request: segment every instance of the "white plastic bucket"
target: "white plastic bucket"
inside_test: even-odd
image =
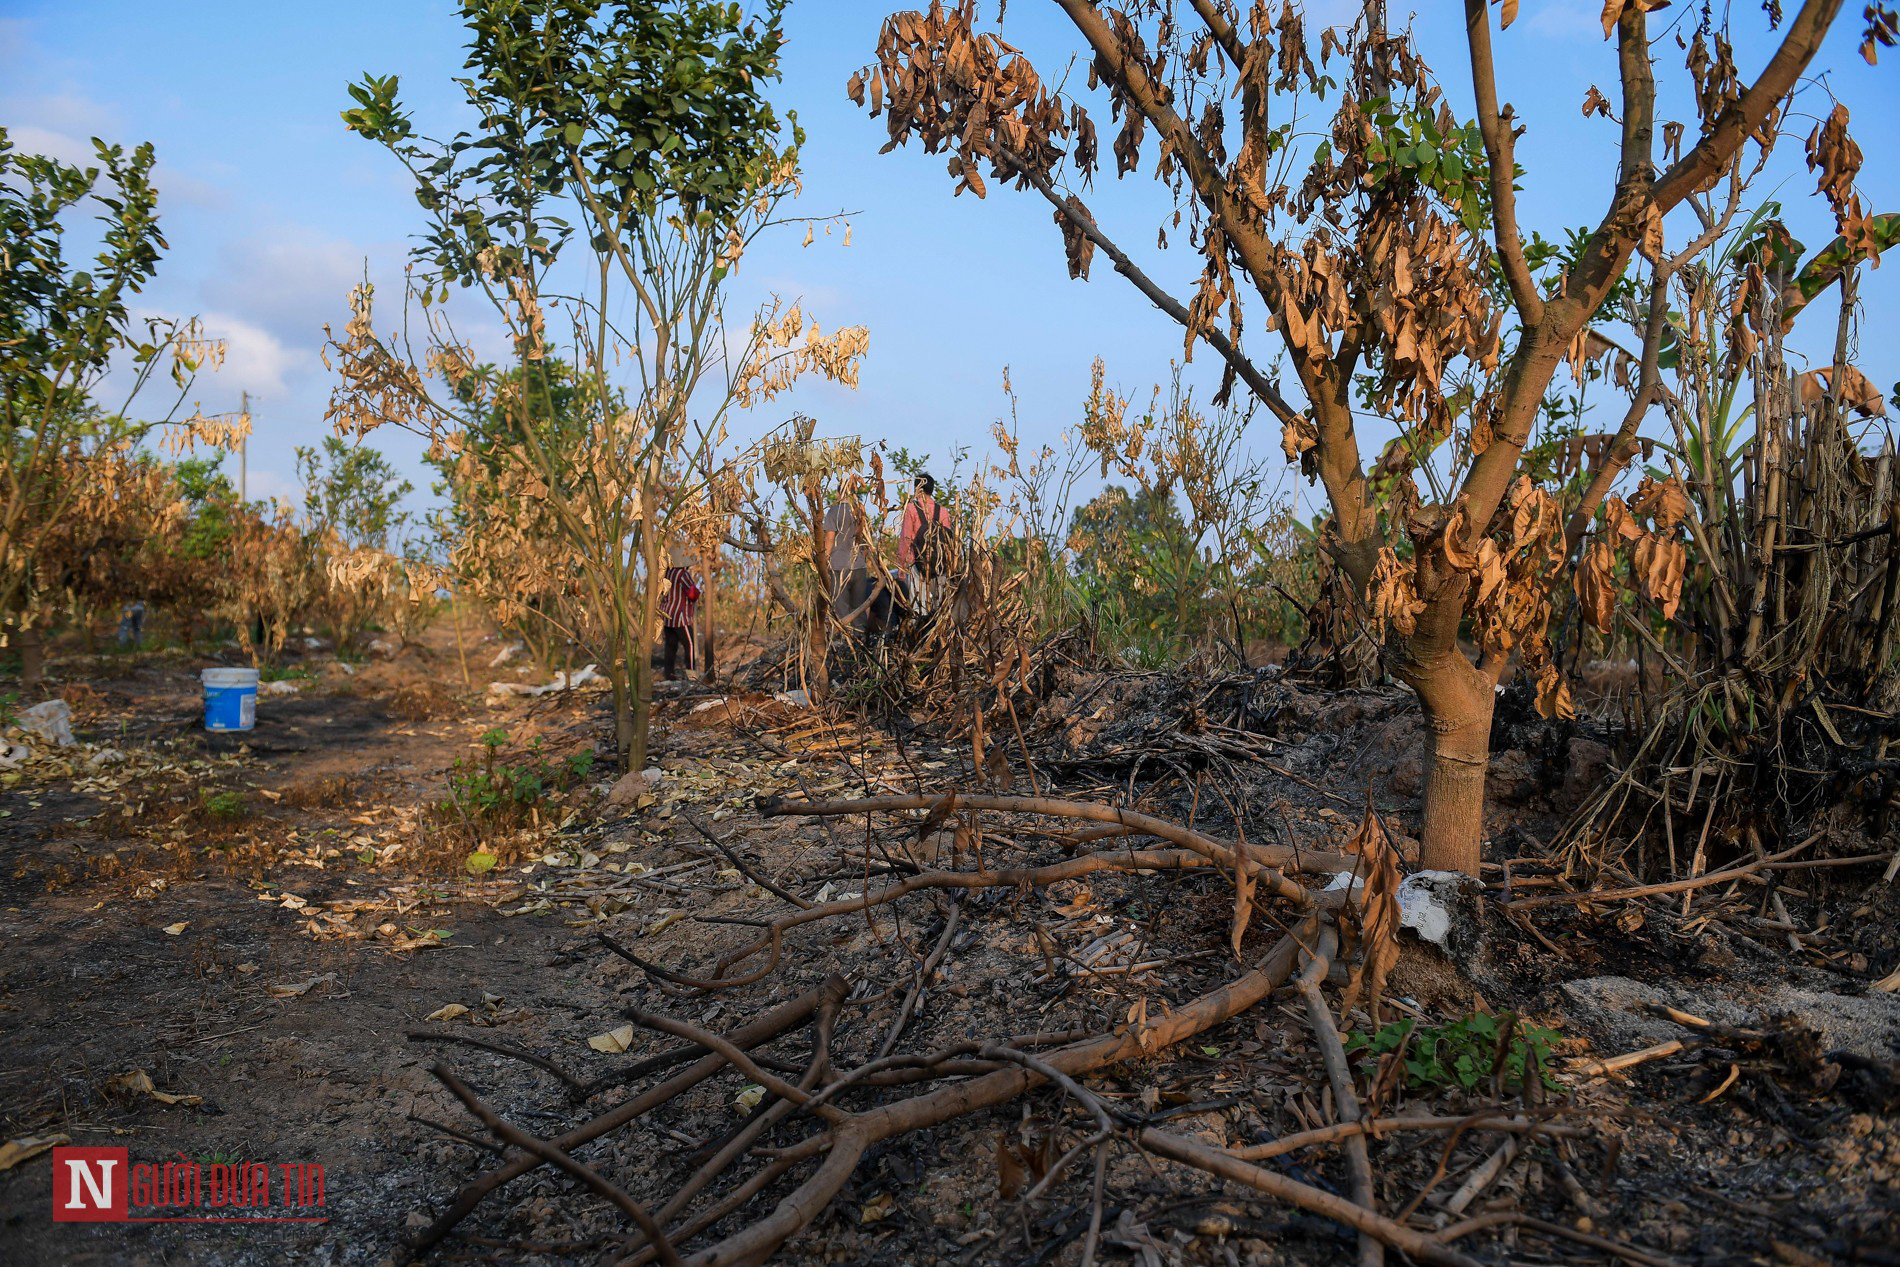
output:
[[[208,731],[249,731],[254,728],[259,672],[255,669],[233,668],[214,668],[201,671],[204,695],[204,728]]]

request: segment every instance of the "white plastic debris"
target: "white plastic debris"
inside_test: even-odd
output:
[[[506,664],[525,649],[525,644],[520,641],[503,646],[489,661],[489,668],[497,668]]]
[[[298,683],[288,680],[277,680],[259,684],[259,692],[263,694],[277,696],[297,694],[301,689]]]
[[[563,671],[557,672],[549,683],[537,687],[518,683],[490,682],[486,692],[487,701],[492,704],[509,697],[537,697],[556,692],[606,683],[606,679],[599,673],[597,665],[590,664],[579,670],[571,672]]]
[[[15,716],[15,723],[21,730],[61,747],[74,745],[75,741],[71,726],[71,707],[65,700],[49,700],[20,711]]]
[[[779,702],[800,708],[810,707],[810,699],[808,693],[802,689],[777,693],[774,698]]]
[[[1401,927],[1412,929],[1421,939],[1443,948],[1447,948],[1459,915],[1460,896],[1471,882],[1469,877],[1454,871],[1423,871],[1404,877],[1398,891]]]

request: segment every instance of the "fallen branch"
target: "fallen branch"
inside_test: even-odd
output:
[[[1152,1128],[1142,1129],[1137,1138],[1142,1147],[1171,1159],[1246,1186],[1352,1228],[1408,1255],[1417,1261],[1451,1267],[1481,1267],[1479,1261],[1443,1243],[1436,1238],[1378,1214],[1350,1200],[1244,1161],[1229,1152]]]
[[[556,1144],[531,1135],[507,1122],[487,1106],[445,1066],[436,1064],[430,1072],[498,1138],[562,1169],[614,1204],[630,1217],[648,1237],[662,1262],[671,1267],[678,1267],[681,1261],[662,1231],[645,1209],[621,1188],[570,1155]]]
[[[1320,991],[1338,947],[1338,932],[1329,928],[1322,930],[1307,965],[1299,977],[1298,986],[1330,1080],[1338,1119],[1343,1124],[1357,1123],[1362,1115],[1334,1018]],[[1364,1134],[1352,1134],[1345,1139],[1355,1201],[1367,1211],[1378,1212],[1369,1158]],[[1359,1260],[1361,1267],[1381,1267],[1385,1258],[1380,1240],[1364,1230],[1360,1231]]]
[[[1765,869],[1774,869],[1777,864],[1809,848],[1823,837],[1824,833],[1816,833],[1796,845],[1776,854],[1683,880],[1611,890],[1535,895],[1502,903],[1506,909],[1519,909],[1564,903],[1606,902],[1682,892],[1743,878]]]
[[[1186,827],[1127,808],[1038,797],[1018,797],[955,792],[957,808],[1035,814],[1092,821],[1124,827],[1168,841],[1231,868],[1241,853],[1258,867],[1256,878],[1296,905],[1306,907],[1312,902],[1306,891],[1280,873],[1286,868],[1327,874],[1353,870],[1357,860],[1344,855],[1253,844],[1237,845],[1221,842]],[[944,796],[886,796],[843,801],[796,801],[778,797],[760,798],[757,809],[765,817],[792,815],[831,816],[934,809],[944,802]]]
[[[623,1126],[717,1073],[727,1064],[722,1056],[707,1055],[676,1075],[549,1142],[552,1147],[567,1152]],[[446,1210],[409,1242],[417,1252],[438,1243],[488,1195],[515,1178],[546,1164],[546,1157],[526,1152],[464,1185]],[[835,974],[820,986],[774,1008],[727,1037],[731,1045],[745,1049],[758,1046],[812,1016],[828,999],[841,1001],[848,989],[847,981]]]

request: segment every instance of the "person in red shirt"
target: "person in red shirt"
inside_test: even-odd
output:
[[[702,590],[683,551],[676,551],[662,578],[663,672],[667,681],[681,680],[676,668],[676,655],[682,648],[685,652],[686,668],[689,673],[694,665],[694,615]]]
[[[920,606],[929,581],[952,570],[954,561],[954,529],[950,510],[934,501],[935,481],[928,473],[916,476],[913,494],[905,506],[900,524],[898,547],[898,561],[906,576],[910,607],[916,609]]]

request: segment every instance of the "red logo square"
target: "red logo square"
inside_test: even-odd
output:
[[[129,1149],[123,1148],[55,1147],[52,1152],[53,1180],[53,1220],[63,1222],[126,1221],[128,1213]]]

